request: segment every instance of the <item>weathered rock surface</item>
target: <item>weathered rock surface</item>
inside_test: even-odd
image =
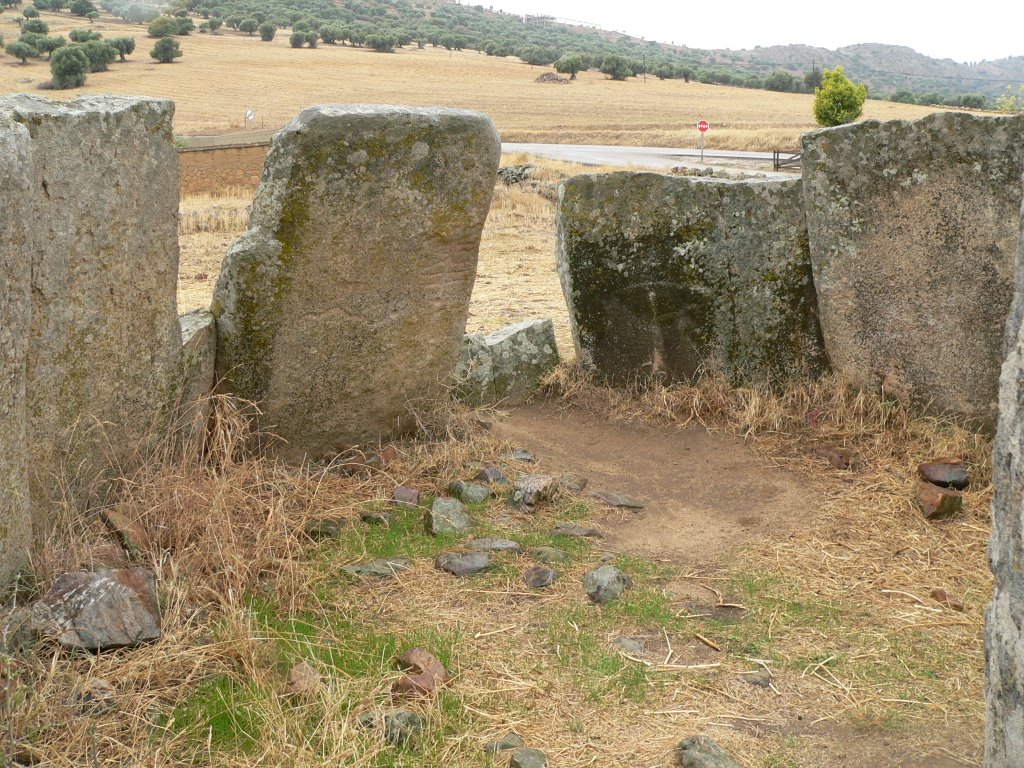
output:
[[[349,518],[329,517],[315,518],[306,521],[303,526],[303,532],[312,539],[319,541],[327,539],[338,539],[346,531],[350,529],[351,524]]]
[[[557,577],[557,573],[549,567],[541,565],[536,565],[528,568],[523,575],[523,580],[527,587],[538,589],[548,587],[553,584]]]
[[[703,736],[699,736],[685,739],[678,744],[675,751],[675,763],[682,768],[740,768],[739,764],[735,762],[727,752],[711,739]]]
[[[467,548],[477,551],[509,552],[515,554],[522,554],[524,550],[522,546],[517,542],[509,539],[486,537],[483,537],[470,540],[466,543]]]
[[[450,484],[447,491],[454,497],[467,504],[480,504],[486,502],[490,497],[490,489],[484,485],[473,482],[457,481]]]
[[[435,561],[435,565],[438,569],[458,577],[472,576],[487,570],[491,567],[492,563],[490,554],[486,552],[473,552],[468,554],[452,552],[439,555]]]
[[[393,519],[391,513],[386,511],[373,508],[360,510],[359,516],[361,521],[370,525],[374,525],[389,526]]]
[[[1002,368],[999,392],[999,418],[993,454],[993,476],[992,531],[989,547],[989,563],[995,578],[994,597],[987,610],[985,634],[986,678],[986,717],[985,768],[1013,768],[1019,764],[1024,750],[1024,505],[1020,502],[1024,496],[1024,304],[1024,244],[1022,239],[1019,252],[1014,302],[1006,328],[1006,358]]]
[[[216,340],[215,318],[208,310],[198,309],[179,316],[181,330],[182,348],[180,363],[181,379],[179,408],[182,416],[182,425],[190,430],[186,436],[193,439],[202,437],[210,414],[209,396],[213,393],[215,384]]]
[[[595,528],[582,526],[574,523],[566,522],[557,522],[553,530],[553,534],[576,538],[604,538],[604,534]]]
[[[528,554],[539,562],[549,565],[561,563],[568,561],[568,555],[562,550],[555,547],[543,546],[536,546],[528,549]]]
[[[561,184],[557,218],[558,269],[568,306],[577,359],[604,379],[623,383],[640,375],[663,374],[670,380],[690,380],[703,366],[721,370],[735,381],[776,382],[819,372],[826,366],[817,318],[800,185],[797,181],[722,181],[671,177],[650,173],[618,173],[575,177]]]
[[[229,251],[215,291],[213,310],[218,319],[218,373],[226,378],[226,389],[260,404],[263,422],[288,442],[277,449],[286,458],[320,457],[403,430],[407,401],[432,394],[455,365],[465,328],[482,227],[489,208],[500,151],[500,138],[486,115],[459,110],[357,105],[329,105],[308,108],[274,137],[253,207],[249,229]]]
[[[406,558],[385,558],[347,566],[342,569],[353,577],[382,579],[391,578],[399,573],[412,567],[412,561]]]
[[[512,754],[510,759],[509,768],[546,768],[547,764],[547,757],[545,753],[535,748],[517,748]]]
[[[31,261],[24,257],[31,247],[28,225],[31,217],[28,206],[32,181],[32,147],[27,129],[7,117],[0,115],[0,287],[0,438],[0,587],[27,563],[32,541],[32,521],[29,503],[26,392],[25,388],[30,306]]]
[[[588,478],[575,473],[565,473],[559,477],[559,485],[562,490],[572,493],[582,493],[588,484]]]
[[[527,474],[516,480],[513,486],[512,500],[513,504],[531,508],[543,502],[552,500],[558,491],[559,486],[558,480],[552,476],[540,474]]]
[[[585,494],[589,497],[596,499],[612,507],[631,509],[642,509],[644,506],[642,502],[614,491],[598,489],[592,489]]]
[[[34,630],[41,636],[54,639],[63,647],[99,651],[140,645],[160,639],[160,614],[154,573],[144,567],[118,570],[66,573],[58,577],[42,599],[32,606],[32,622]]]
[[[921,481],[918,486],[916,501],[925,517],[931,520],[944,520],[960,513],[962,509],[962,492],[940,487]]]
[[[391,501],[395,506],[409,508],[414,508],[419,505],[420,495],[419,490],[406,486],[397,486],[393,491]]]
[[[1013,294],[1013,267],[1019,234],[1022,193],[1020,170],[1024,161],[1024,117],[980,117],[963,113],[939,112],[917,121],[865,122],[804,134],[802,169],[811,253],[825,344],[833,367],[856,385],[885,388],[891,394],[935,411],[961,413],[990,426],[994,423],[1004,326]]]
[[[392,687],[392,696],[404,696],[409,695],[428,696],[434,694],[439,687],[447,686],[451,680],[451,676],[440,660],[433,654],[421,648],[411,648],[398,657],[397,662],[401,668],[409,672],[397,680]]]
[[[462,533],[470,529],[472,525],[466,506],[456,499],[444,498],[436,498],[433,502],[431,509],[426,514],[425,521],[428,532],[433,535]]]
[[[483,751],[488,754],[505,751],[518,748],[523,746],[524,742],[521,736],[514,732],[509,732],[507,735],[496,741],[486,743],[483,747]]]
[[[427,721],[417,713],[404,709],[387,709],[380,712],[367,712],[361,715],[358,722],[362,728],[380,730],[385,741],[395,746],[400,746],[414,743],[427,725]]]
[[[530,398],[537,390],[543,377],[557,366],[559,358],[552,320],[536,320],[517,323],[490,334],[468,334],[464,337],[462,349],[453,373],[457,389],[464,401],[475,405],[500,402],[508,406],[521,404]]]
[[[969,471],[960,459],[952,458],[943,458],[932,461],[921,463],[918,467],[919,476],[925,481],[944,488],[950,488],[956,490],[964,490],[970,485]]]
[[[619,569],[611,565],[603,565],[585,574],[583,584],[586,592],[591,601],[599,605],[604,605],[621,597],[632,584],[631,579]]]

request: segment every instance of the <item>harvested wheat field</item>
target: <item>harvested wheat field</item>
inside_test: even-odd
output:
[[[161,65],[147,55],[153,41],[145,36],[145,28],[104,15],[92,26],[106,37],[135,36],[139,46],[126,63],[114,63],[108,72],[90,74],[85,87],[67,92],[47,92],[50,97],[71,98],[84,92],[147,95],[173,99],[177,106],[175,129],[182,134],[236,131],[245,127],[245,112],[253,108],[257,116],[251,128],[283,127],[303,108],[318,103],[354,102],[459,107],[483,111],[493,118],[504,140],[522,142],[618,144],[683,147],[696,145],[699,138],[694,126],[699,117],[711,120],[708,147],[766,151],[797,146],[799,133],[814,128],[811,112],[812,96],[651,79],[613,82],[596,72],[582,72],[572,85],[536,84],[532,80],[547,69],[472,52],[406,48],[389,55],[347,46],[322,45],[316,49],[290,49],[285,29],[270,44],[241,33],[193,34],[180,40],[184,56],[173,64]],[[11,57],[0,58],[0,93],[32,92],[51,77],[46,60],[32,60],[25,67]],[[919,118],[934,109],[879,101],[866,102],[864,118]],[[67,14],[42,13],[53,34],[64,34],[83,23]],[[10,15],[0,16],[1,31],[16,30]]]

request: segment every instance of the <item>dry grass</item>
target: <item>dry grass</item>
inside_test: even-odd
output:
[[[257,111],[256,127],[274,128],[284,125],[306,106],[321,103],[350,102],[453,106],[480,110],[492,116],[506,141],[615,144],[685,147],[698,145],[695,121],[704,117],[713,123],[707,141],[709,147],[755,150],[796,147],[799,133],[814,127],[811,115],[811,96],[659,80],[613,82],[596,72],[582,73],[572,86],[551,86],[532,82],[545,69],[471,52],[406,49],[390,55],[349,47],[323,45],[314,50],[289,48],[285,30],[271,43],[229,31],[213,35],[194,34],[182,40],[183,57],[171,66],[158,64],[147,56],[151,45],[143,28],[104,16],[94,26],[107,36],[130,35],[137,37],[138,50],[127,62],[113,65],[110,72],[91,74],[85,87],[70,93],[49,92],[49,96],[71,97],[81,92],[139,94],[170,98],[176,102],[176,132],[188,134],[242,130],[247,108]],[[49,79],[48,63],[40,60],[23,67],[11,57],[0,58],[0,93],[30,91]],[[869,100],[864,117],[884,119],[921,117],[932,109]],[[63,34],[82,23],[66,14],[42,13],[54,33]],[[5,37],[14,38],[13,13],[0,17]]]

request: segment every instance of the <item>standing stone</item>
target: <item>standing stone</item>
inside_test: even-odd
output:
[[[205,426],[209,418],[211,405],[209,398],[213,394],[215,382],[216,339],[215,319],[207,309],[197,309],[179,317],[181,329],[182,349],[180,364],[181,379],[179,407],[182,415],[181,427],[187,430],[186,439],[201,439],[205,433]]]
[[[818,323],[799,181],[727,181],[670,177],[651,173],[615,173],[574,177],[561,185],[557,219],[557,262],[578,359],[604,379],[622,383],[643,375],[662,374],[670,380],[691,380],[703,366],[720,370],[736,381],[770,383],[819,373],[825,365]]]
[[[113,459],[126,468],[134,457],[169,426],[180,380],[181,335],[176,306],[178,262],[178,160],[172,137],[172,102],[141,97],[87,96],[63,104],[32,96],[0,97],[0,113],[26,126],[33,147],[32,188],[28,196],[34,233],[32,247],[21,256],[31,262],[31,332],[27,355],[28,438],[32,461],[31,494],[36,541],[41,541],[49,527],[48,500],[69,489],[72,501]],[[74,468],[75,476],[65,477],[68,468]]]
[[[870,121],[804,134],[802,168],[813,269],[826,348],[833,367],[849,381],[862,386],[879,387],[920,407],[969,416],[990,428],[994,425],[1004,326],[1013,293],[1013,264],[1017,246],[1022,190],[1020,175],[1024,156],[1024,117],[980,117],[964,113],[940,112],[916,121]]]
[[[288,460],[335,455],[353,444],[371,442],[404,429],[407,402],[433,394],[455,364],[465,328],[482,227],[489,208],[500,151],[500,139],[487,116],[461,110],[352,105],[311,106],[274,137],[253,207],[249,230],[229,249],[215,291],[213,310],[218,319],[218,370],[227,390],[260,404],[263,424],[284,439],[277,451]]]
[[[552,320],[535,320],[517,323],[490,334],[468,334],[464,337],[462,349],[453,376],[462,399],[474,405],[499,402],[507,406],[517,405],[527,401],[539,388],[542,378],[557,366],[559,358]]]
[[[26,361],[30,315],[30,261],[24,257],[30,246],[27,225],[30,219],[28,206],[32,153],[28,130],[0,114],[0,589],[27,563],[32,537],[28,487],[28,449],[26,441]]]
[[[1013,305],[1007,325],[1005,362],[1002,368],[999,393],[999,419],[993,454],[993,477],[992,532],[989,547],[989,563],[995,578],[995,594],[986,614],[986,729],[985,768],[1016,768],[1024,754],[1024,502],[1024,344],[1024,273],[1024,241],[1022,237],[1017,265],[1017,278]]]

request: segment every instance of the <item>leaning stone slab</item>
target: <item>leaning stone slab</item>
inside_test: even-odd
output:
[[[335,455],[354,444],[370,442],[403,430],[408,401],[433,394],[455,364],[465,327],[483,223],[490,205],[501,142],[488,117],[463,110],[332,104],[307,109],[274,137],[253,207],[249,229],[228,251],[215,291],[213,310],[218,319],[218,370],[227,390],[260,404],[263,425],[284,439],[277,451],[291,460]]]
[[[30,134],[34,158],[29,199],[33,235],[31,248],[21,256],[32,264],[31,334],[27,353],[28,437],[32,459],[31,493],[36,539],[41,540],[49,525],[48,498],[68,492],[74,497],[113,459],[123,466],[172,423],[181,348],[176,299],[178,264],[178,159],[172,136],[173,103],[164,100],[117,96],[85,96],[70,102],[53,102],[34,96],[0,97],[0,114],[21,123]],[[75,467],[75,476],[58,481],[65,467]]]
[[[986,717],[985,768],[1011,768],[1019,765],[1024,749],[1024,597],[1024,484],[1024,292],[1024,242],[1023,238],[1019,250],[1015,295],[1006,330],[1006,358],[1002,368],[999,392],[999,417],[993,456],[993,476],[992,531],[989,547],[989,563],[995,578],[995,592],[986,614],[985,640],[986,672]]]
[[[834,368],[856,385],[880,388],[919,407],[965,415],[990,428],[994,424],[1004,325],[1011,303],[1022,194],[1020,174],[1024,156],[1024,116],[985,117],[943,111],[916,121],[870,121],[804,134],[802,168],[811,253],[826,348]]]
[[[544,376],[557,366],[559,358],[552,320],[536,320],[518,323],[486,335],[479,333],[467,334],[464,338],[461,352],[453,374],[457,389],[464,401],[475,405],[500,402],[509,406],[523,403],[537,391]]]
[[[29,224],[32,218],[29,206],[32,166],[32,148],[28,130],[7,117],[0,116],[0,588],[4,585],[27,563],[32,539],[32,524],[29,503],[26,392],[26,366],[29,337],[31,262],[24,257],[31,247]]]
[[[578,360],[605,380],[623,383],[645,375],[660,374],[671,380],[689,380],[705,367],[723,372],[735,381],[769,383],[818,373],[826,366],[817,319],[800,186],[796,181],[730,181],[671,177],[650,173],[616,173],[575,177],[561,184],[557,218],[557,266],[567,303]]]
[[[216,337],[215,319],[208,310],[198,309],[179,316],[181,329],[182,347],[180,362],[180,375],[181,379],[179,408],[183,419],[181,426],[189,430],[187,437],[201,437],[210,414],[210,397],[213,393],[215,383]]]

